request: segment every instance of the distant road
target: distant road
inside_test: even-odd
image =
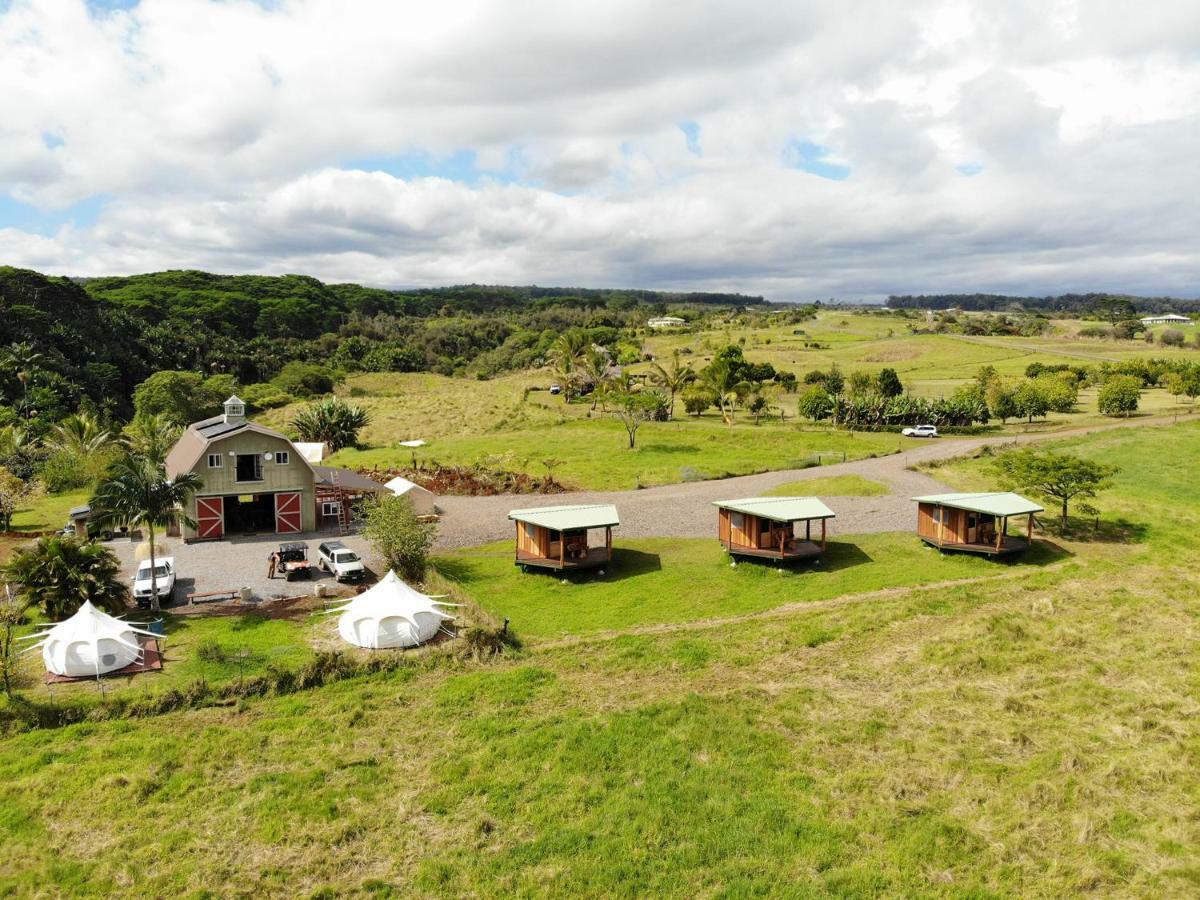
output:
[[[985,337],[954,334],[944,334],[943,336],[967,342],[1002,348],[1016,348],[1026,350],[1032,353],[1057,355],[1090,361],[1115,362],[1122,362],[1121,358],[1095,354],[1087,354],[1060,350],[1056,348],[1052,350],[1034,345],[1016,343],[1009,340],[992,339]]]
[[[1173,417],[1146,417],[1046,433],[964,438],[943,438],[893,455],[798,470],[787,470],[716,480],[675,484],[630,491],[603,492],[585,491],[554,495],[444,496],[437,501],[443,512],[437,543],[439,549],[461,548],[514,537],[514,526],[506,514],[514,508],[567,504],[616,503],[622,523],[615,533],[618,538],[663,537],[712,537],[716,531],[712,501],[754,496],[785,483],[852,473],[888,485],[890,495],[870,497],[840,497],[830,502],[838,516],[833,523],[833,533],[847,534],[909,530],[916,525],[912,496],[953,490],[935,478],[908,468],[919,464],[968,454],[986,445],[1021,445],[1099,431],[1170,424]]]

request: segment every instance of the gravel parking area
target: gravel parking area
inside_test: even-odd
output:
[[[316,566],[317,545],[325,540],[339,539],[362,557],[371,573],[379,575],[379,563],[363,538],[354,534],[343,537],[324,535],[300,535],[295,538],[308,544],[312,580],[285,581],[282,577],[267,579],[268,555],[280,545],[283,536],[273,535],[234,536],[221,541],[186,544],[176,538],[164,538],[170,549],[165,555],[174,556],[177,572],[175,608],[187,606],[186,594],[248,587],[258,601],[313,594],[314,584],[325,583],[332,588],[337,586],[332,576],[318,570]],[[139,540],[117,539],[106,544],[120,557],[123,571],[130,580],[136,569],[135,550]]]

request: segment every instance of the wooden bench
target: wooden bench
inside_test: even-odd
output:
[[[201,593],[198,592],[186,594],[189,605],[193,605],[198,602],[202,603],[223,600],[232,600],[240,598],[240,589],[228,589]]]

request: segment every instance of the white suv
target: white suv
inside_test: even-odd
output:
[[[161,604],[169,604],[173,598],[176,579],[176,573],[173,557],[160,557],[155,560],[154,577],[154,587]],[[140,563],[137,571],[133,578],[133,594],[138,606],[142,608],[151,607],[151,564],[148,559]]]
[[[933,438],[938,437],[938,431],[935,425],[920,425],[913,427],[907,427],[902,430],[902,434],[905,436],[923,438]]]
[[[317,559],[318,568],[333,574],[337,581],[360,581],[364,579],[366,571],[360,557],[340,541],[328,541],[320,544],[318,548]]]

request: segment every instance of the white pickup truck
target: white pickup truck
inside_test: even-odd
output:
[[[332,574],[337,581],[360,581],[365,578],[366,570],[360,557],[352,550],[339,541],[327,541],[320,544],[318,548],[317,559],[318,568]]]
[[[934,438],[938,437],[938,431],[936,426],[932,425],[918,425],[914,427],[907,427],[902,430],[902,435],[911,437],[926,438]]]
[[[154,587],[161,605],[172,602],[176,581],[176,572],[173,557],[160,557],[155,560],[154,575]],[[139,608],[149,608],[151,604],[151,564],[148,559],[140,563],[136,573],[133,577],[133,594]]]

